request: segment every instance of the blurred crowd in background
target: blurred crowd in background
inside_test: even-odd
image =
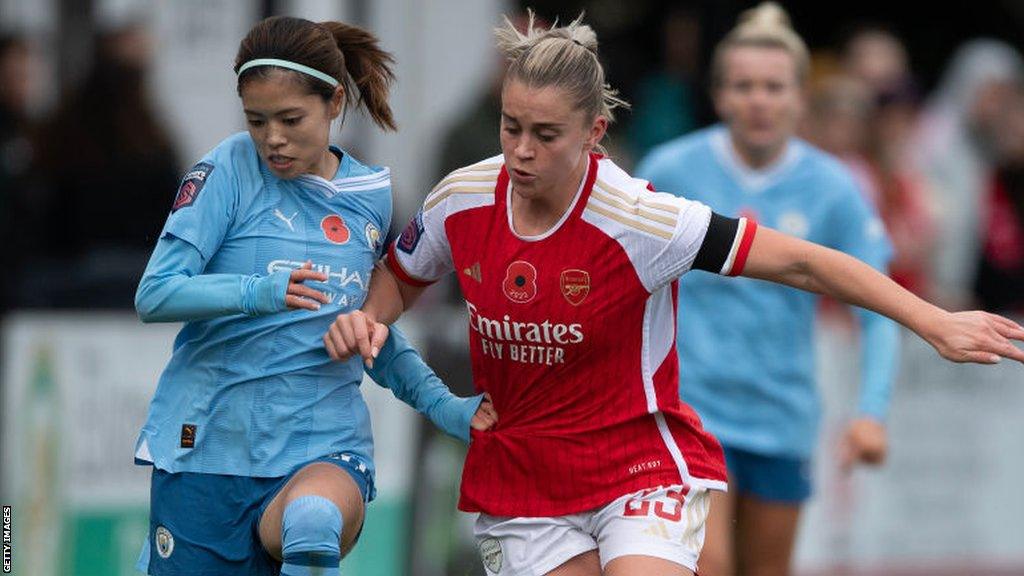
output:
[[[956,47],[930,87],[914,68],[915,57],[893,25],[848,24],[831,43],[815,45],[802,137],[843,159],[885,221],[897,249],[891,275],[914,292],[956,309],[974,305],[1010,313],[1024,311],[1024,64],[1016,46],[993,38],[970,39]],[[0,36],[0,240],[8,248],[10,280],[3,283],[2,308],[127,308],[186,162],[172,141],[167,122],[155,109],[147,81],[153,46],[145,25],[128,22],[95,32],[87,72],[78,72],[78,81],[63,83],[56,105],[42,111],[31,104],[40,84],[32,40],[9,29]],[[706,11],[699,2],[664,3],[629,27],[613,31],[604,51],[615,83],[634,106],[612,130],[609,149],[621,164],[629,166],[655,145],[715,121],[707,93],[708,46],[718,41],[705,30]],[[492,81],[442,138],[436,172],[438,176],[491,152],[498,153],[496,133],[500,68],[497,61]],[[639,47],[624,55],[613,51],[632,37],[634,46],[657,46],[649,58]],[[545,2],[541,16],[572,16]],[[600,16],[601,2],[590,8]]]
[[[131,308],[135,287],[169,209],[167,199],[174,191],[184,169],[166,129],[166,120],[155,113],[146,80],[151,47],[146,29],[136,25],[119,29],[96,34],[89,72],[62,94],[56,106],[40,115],[29,115],[39,67],[33,56],[34,46],[25,39],[8,33],[0,41],[0,139],[0,176],[3,180],[0,208],[2,243],[15,258],[13,280],[5,283],[4,308]]]

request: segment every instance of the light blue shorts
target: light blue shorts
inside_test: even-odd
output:
[[[291,473],[283,477],[261,478],[199,473],[169,473],[154,467],[152,472],[149,535],[136,567],[139,571],[155,576],[278,576],[281,566],[262,546],[258,532],[259,521],[270,502],[296,471],[313,462],[328,462],[336,465],[350,474],[358,486],[365,502],[374,497],[373,481],[365,464],[358,458],[349,454],[339,453],[317,459],[298,467]]]
[[[729,473],[729,490],[734,491],[739,495],[752,495],[762,501],[791,504],[800,504],[809,498],[812,493],[811,465],[808,459],[763,455],[723,445],[726,462]]]

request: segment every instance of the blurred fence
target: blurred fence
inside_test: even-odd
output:
[[[900,374],[894,387],[889,420],[890,459],[878,469],[859,468],[851,475],[840,474],[836,462],[836,450],[843,428],[856,407],[858,348],[850,331],[826,325],[819,332],[819,369],[825,415],[815,466],[816,494],[803,516],[797,552],[797,565],[805,574],[997,575],[1024,574],[1024,493],[1020,488],[1024,464],[1024,365],[1005,360],[997,366],[959,365],[944,361],[920,337],[903,332]]]

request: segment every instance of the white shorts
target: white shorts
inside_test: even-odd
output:
[[[475,534],[480,554],[488,575],[503,576],[542,576],[579,554],[597,549],[602,569],[615,558],[626,555],[646,555],[672,561],[695,571],[698,557],[703,544],[710,499],[707,489],[694,486],[684,498],[683,487],[676,485],[642,490],[621,497],[603,507],[585,512],[555,517],[500,517],[481,514],[475,525]]]

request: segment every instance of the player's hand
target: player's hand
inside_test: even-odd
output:
[[[1024,341],[1024,329],[1017,323],[998,315],[981,311],[971,311],[952,313],[946,312],[924,338],[945,358],[954,362],[971,362],[987,364],[997,363],[1001,356],[1024,363],[1024,351],[1014,345],[1013,340]]]
[[[495,409],[488,393],[484,393],[484,398],[480,405],[472,417],[470,422],[471,428],[480,431],[488,430],[496,424],[498,420],[498,415]]]
[[[329,299],[326,293],[309,287],[302,284],[307,280],[326,282],[328,278],[326,274],[312,270],[312,261],[307,261],[302,267],[291,272],[285,298],[286,305],[290,309],[296,309],[319,310],[321,305],[329,303]]]
[[[882,464],[885,460],[888,450],[887,433],[883,423],[871,418],[860,418],[853,421],[848,427],[841,442],[839,453],[839,461],[840,469],[844,472],[849,472],[856,464],[860,463],[875,466]]]
[[[356,354],[361,355],[367,368],[372,368],[373,362],[388,337],[389,331],[388,326],[379,322],[362,311],[357,310],[350,313],[338,315],[323,338],[328,353],[331,358],[338,361],[343,361]]]

